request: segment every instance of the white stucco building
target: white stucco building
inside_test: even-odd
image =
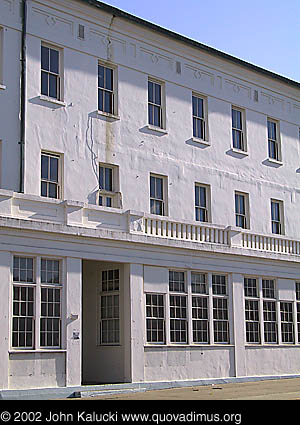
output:
[[[0,0],[0,154],[1,158],[0,223],[0,390],[58,387],[73,387],[88,383],[182,381],[229,377],[256,377],[300,375],[300,230],[299,217],[300,195],[300,84],[212,49],[94,0],[28,0],[20,3],[16,0]]]

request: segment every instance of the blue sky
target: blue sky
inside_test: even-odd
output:
[[[243,0],[152,0],[147,2],[140,0],[104,0],[104,2],[134,15],[212,47],[289,78],[300,82],[300,0]]]

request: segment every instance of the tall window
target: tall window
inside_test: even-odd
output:
[[[48,46],[42,45],[41,48],[41,94],[55,99],[60,100],[60,89],[61,91],[60,82],[61,81],[60,74],[60,54],[59,50]]]
[[[295,284],[296,288],[296,315],[297,327],[298,343],[300,343],[300,282],[296,282]]]
[[[277,315],[276,310],[275,287],[275,281],[271,279],[263,279],[262,282],[263,304],[263,310],[264,332],[264,341],[268,343],[277,343],[278,339],[277,338]]]
[[[232,133],[233,147],[239,150],[245,151],[245,140],[243,129],[243,113],[242,111],[235,108],[232,108]]]
[[[120,344],[120,323],[119,300],[119,269],[114,270],[110,270],[102,271],[101,280],[100,305],[100,344]]]
[[[162,97],[162,85],[156,82],[149,80],[148,83],[148,120],[149,124],[163,129],[163,120]]]
[[[194,95],[192,97],[192,104],[193,126],[193,137],[200,139],[205,140],[205,125],[204,104],[204,99],[198,96]]]
[[[120,206],[120,202],[118,189],[119,185],[118,178],[118,167],[116,166],[101,163],[99,166],[99,205],[108,207],[112,207],[119,208]]]
[[[61,195],[60,184],[60,174],[61,176],[60,167],[60,156],[50,153],[42,152],[41,157],[41,196],[46,197],[58,199]]]
[[[157,176],[153,175],[150,175],[150,213],[153,214],[161,215],[165,215],[165,210],[164,189],[164,178],[162,177]]]
[[[41,259],[41,308],[40,331],[40,347],[59,347],[61,343],[61,294],[62,288],[60,276],[60,263],[58,260],[48,259]]]
[[[260,343],[260,332],[259,309],[259,302],[258,295],[257,278],[244,278],[244,284],[245,306],[245,311],[246,333],[246,341],[249,343]]]
[[[55,259],[26,257],[15,255],[13,258],[13,292],[12,337],[12,347],[17,349],[60,348],[62,344],[61,337],[61,325],[62,285],[60,269],[60,261]],[[40,274],[36,276],[36,264],[38,260],[40,263]],[[37,305],[37,294],[39,295],[40,305]],[[39,335],[35,333],[39,331]]]
[[[205,186],[197,184],[195,184],[195,213],[196,221],[207,222],[208,222],[208,216],[209,218],[208,209],[208,196],[209,188]]]
[[[235,192],[235,209],[236,227],[240,227],[245,229],[249,227],[248,224],[249,219],[248,218],[248,194],[238,193],[240,192]]]
[[[279,161],[280,159],[280,150],[279,139],[278,128],[278,124],[275,120],[268,119],[267,121],[268,137],[268,154],[270,159],[273,159]]]
[[[213,303],[213,324],[214,338],[214,342],[219,343],[229,343],[229,322],[228,309],[227,286],[226,275],[212,275],[212,281]]]
[[[110,114],[114,114],[114,71],[111,67],[106,67],[98,63],[98,110]]]
[[[160,294],[146,294],[146,327],[147,343],[165,343],[165,323],[164,300],[164,295]]]
[[[193,338],[193,342],[198,343],[209,343],[209,302],[207,282],[207,277],[205,273],[201,273],[191,272],[192,303],[192,322]]]
[[[282,215],[283,209],[283,205],[282,201],[271,200],[271,215],[272,233],[275,234],[283,234],[283,222],[282,218],[283,214]]]
[[[188,332],[187,309],[187,297],[185,291],[185,273],[181,272],[169,271],[169,292],[177,292],[169,295],[170,315],[170,338],[171,342],[182,343],[188,343]]]
[[[285,302],[281,301],[280,304],[281,327],[281,338],[283,343],[294,343],[294,334],[293,313],[293,303],[291,302]]]
[[[34,348],[35,316],[35,296],[34,267],[34,262],[33,258],[14,256],[13,261],[13,307],[12,330],[12,347],[17,348]]]

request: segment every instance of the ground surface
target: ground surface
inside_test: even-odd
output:
[[[100,396],[84,397],[81,399],[100,400],[98,399],[123,400],[300,400],[300,378],[289,379],[271,380],[243,383],[232,383],[217,385],[197,386],[180,388],[144,391],[140,392],[131,392],[119,394],[108,393]]]

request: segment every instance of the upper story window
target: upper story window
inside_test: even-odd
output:
[[[209,191],[209,187],[203,185],[195,184],[195,215],[196,221],[207,222],[209,221],[209,197],[208,193]]]
[[[271,215],[272,233],[277,234],[284,234],[283,227],[283,201],[271,200]]]
[[[57,100],[61,100],[62,95],[61,90],[61,69],[60,50],[56,48],[42,44],[41,47],[41,94],[46,96]]]
[[[236,226],[238,227],[245,228],[243,229],[249,228],[249,212],[248,208],[249,202],[249,195],[245,193],[235,192],[235,208]]]
[[[159,128],[164,128],[163,117],[163,112],[162,91],[163,87],[160,83],[149,80],[148,83],[148,122],[149,124]]]
[[[41,196],[46,197],[58,199],[61,197],[61,158],[59,155],[46,152],[42,152],[41,155]]]
[[[165,215],[166,210],[164,190],[165,182],[165,177],[155,175],[151,174],[150,177],[150,214]]]
[[[240,109],[233,107],[232,110],[232,134],[233,148],[243,151],[246,151],[245,135],[244,130],[244,111]]]
[[[102,206],[120,208],[120,198],[118,188],[119,184],[118,173],[118,167],[113,165],[106,164],[100,163],[99,166],[99,205]]]
[[[206,138],[205,119],[205,113],[204,109],[205,107],[205,103],[203,98],[193,94],[192,97],[192,104],[193,126],[193,137],[203,140],[207,139]]]
[[[277,121],[268,118],[267,120],[268,138],[268,152],[269,158],[278,161],[282,160],[281,159],[280,145],[279,130],[279,125]]]
[[[115,102],[115,84],[114,80],[115,76],[115,71],[112,67],[105,66],[99,63],[98,66],[98,109],[99,111],[113,115],[116,113]]]

